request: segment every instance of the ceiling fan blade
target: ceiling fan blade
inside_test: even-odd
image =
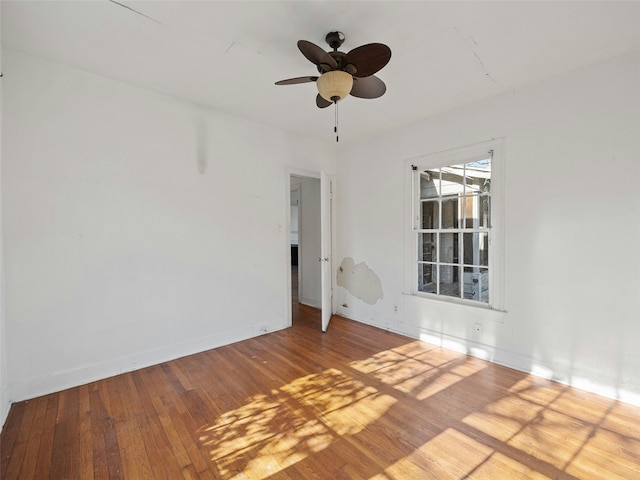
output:
[[[332,69],[337,68],[337,63],[335,59],[320,47],[312,43],[305,40],[299,40],[297,43],[299,49],[304,56],[310,61],[316,65],[324,64],[328,65]]]
[[[332,103],[326,100],[319,94],[316,97],[316,105],[320,108],[325,108],[333,104]]]
[[[343,61],[343,65],[353,65],[356,69],[355,77],[368,77],[374,74],[385,66],[389,61],[391,57],[391,51],[389,47],[383,44],[377,43],[371,43],[356,48],[347,53]]]
[[[297,77],[279,81],[274,83],[276,84],[274,85],[288,85],[304,83],[314,82],[319,78],[316,76],[307,76],[305,77]]]
[[[355,97],[369,99],[377,98],[383,95],[386,91],[386,85],[381,79],[373,75],[368,77],[358,78],[354,78],[353,86],[350,94]]]

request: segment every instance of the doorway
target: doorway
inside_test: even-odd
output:
[[[297,257],[297,265],[292,264],[287,274],[288,301],[286,306],[290,326],[294,320],[294,314],[302,308],[309,313],[311,309],[313,317],[318,316],[321,330],[326,332],[336,307],[333,292],[335,288],[335,277],[332,273],[336,267],[333,258],[333,245],[335,245],[335,217],[333,213],[335,208],[334,193],[335,177],[324,172],[317,174],[306,172],[289,170],[286,177],[288,214],[289,231],[286,232],[287,250],[291,249],[291,259]]]
[[[322,303],[321,265],[318,260],[321,256],[321,211],[320,204],[321,200],[320,179],[295,175],[290,175],[290,231],[291,257],[292,301],[321,310]]]

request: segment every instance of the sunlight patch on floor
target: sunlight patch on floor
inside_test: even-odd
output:
[[[402,347],[378,353],[364,360],[355,361],[350,363],[351,367],[362,373],[368,374],[377,380],[391,386],[404,393],[412,395],[420,401],[446,389],[485,368],[486,364],[469,360],[465,355],[460,355],[458,359],[451,360],[451,352],[440,355],[436,348],[427,351],[414,347],[425,346],[420,342],[415,342]]]
[[[541,480],[550,478],[503,454],[453,428],[449,428],[410,454],[393,464],[382,473],[371,478],[370,480],[395,480],[407,478],[415,478],[439,480],[444,478],[453,479],[522,479]]]
[[[526,455],[544,462],[552,469],[579,478],[596,475],[605,475],[609,479],[640,478],[640,472],[637,467],[640,449],[640,427],[636,421],[630,420],[637,427],[622,431],[613,431],[606,428],[608,418],[615,413],[617,402],[566,387],[561,390],[553,389],[549,381],[529,377],[511,387],[509,395],[487,405],[482,411],[474,412],[461,421],[479,432],[503,442]],[[516,473],[525,474],[525,478],[547,478],[538,473],[530,471],[521,462],[497,452],[503,469],[505,464]],[[602,455],[603,450],[609,454],[605,459]],[[476,473],[484,472],[485,466]]]
[[[481,411],[475,412],[463,419],[464,423],[476,429],[501,441],[505,442],[511,439],[527,425],[532,422],[542,409],[539,405],[520,398],[516,396],[509,396],[500,399],[494,402]]]
[[[589,440],[566,468],[566,472],[580,478],[603,470],[603,464],[607,474],[607,480],[613,480],[635,478],[640,478],[640,470],[638,463],[640,456],[640,441],[631,439],[615,433],[606,431],[600,431],[593,435]],[[602,454],[603,450],[609,452],[605,458]]]
[[[548,480],[555,477],[550,477],[530,468],[518,461],[510,457],[499,452],[496,452],[475,468],[476,469],[467,477],[462,478],[477,479],[511,479],[534,480]]]
[[[433,472],[435,478],[464,478],[493,454],[492,449],[452,428],[448,428],[441,433],[420,447],[407,458],[420,465],[427,466],[429,471]]]
[[[215,423],[202,429],[200,439],[201,445],[207,448],[211,459],[217,466],[224,477],[241,474],[241,478],[264,479],[326,448],[342,436],[357,434],[386,413],[397,400],[389,396],[381,394],[374,388],[344,374],[335,368],[320,373],[299,378],[268,395],[256,395],[245,405],[221,415]]]

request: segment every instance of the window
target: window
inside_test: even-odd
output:
[[[494,187],[496,174],[495,167],[501,163],[495,159],[502,142],[494,141],[481,145],[428,156],[410,161],[412,206],[412,244],[411,289],[415,294],[501,309],[502,249],[495,249],[496,245],[501,246],[501,219],[495,216],[496,205]],[[499,200],[498,211],[503,211]]]

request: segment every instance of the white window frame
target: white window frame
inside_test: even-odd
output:
[[[505,191],[505,138],[500,138],[459,148],[433,153],[410,159],[405,161],[405,210],[406,214],[405,267],[405,293],[428,301],[449,302],[464,306],[501,311],[505,310],[504,299],[504,257],[505,247],[504,243]],[[419,171],[466,163],[486,156],[492,151],[491,194],[491,218],[489,248],[489,303],[418,291],[418,243],[420,217],[419,180]]]

